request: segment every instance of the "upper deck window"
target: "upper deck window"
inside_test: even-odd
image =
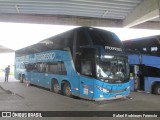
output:
[[[113,47],[122,48],[122,44],[120,40],[114,33],[105,31],[106,30],[95,29],[91,29],[89,32],[90,35],[93,43],[94,45],[109,46]]]
[[[86,37],[85,33],[82,31],[78,31],[77,36],[77,42],[78,46],[89,45],[89,42],[87,38]]]
[[[143,51],[147,51],[147,48],[143,48]]]
[[[158,51],[158,47],[151,47],[151,52],[155,52]]]

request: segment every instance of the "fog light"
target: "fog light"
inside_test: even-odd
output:
[[[97,89],[98,89],[103,92],[108,93],[110,91],[108,89],[101,87],[97,85],[96,84]]]
[[[100,94],[100,98],[103,98],[105,96],[101,95]]]

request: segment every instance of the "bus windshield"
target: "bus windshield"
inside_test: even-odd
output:
[[[129,75],[129,71],[128,62],[126,58],[120,57],[108,56],[109,57],[104,60],[105,61],[100,61],[97,65],[97,77],[101,79],[101,80],[105,80],[105,82],[110,82],[114,83],[119,82],[126,82],[127,78],[128,80]]]

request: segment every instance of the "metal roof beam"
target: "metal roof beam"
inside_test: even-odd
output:
[[[140,0],[108,0],[107,1],[112,2],[119,2],[132,3],[137,3],[135,4],[140,3]],[[86,0],[88,1],[84,0],[71,0],[69,1],[74,1],[87,2],[93,2],[91,3],[96,2],[97,2],[97,0]],[[106,3],[106,1],[107,0],[100,0],[98,2],[102,3]]]
[[[137,8],[133,10],[133,12],[129,14],[123,22],[123,27],[132,27],[145,22],[156,18],[159,17],[160,7],[160,0],[144,0],[141,4],[136,7]]]
[[[6,14],[0,14],[0,22],[12,22],[21,23],[25,23],[48,24],[63,25],[67,25],[84,26],[90,26],[109,27],[122,27],[122,20],[105,19],[100,18],[82,17],[84,16],[80,17],[59,15],[46,15],[30,14],[10,14],[4,13]],[[85,15],[88,16],[88,14]]]
[[[112,5],[127,6],[131,6],[129,7],[134,6],[135,6],[138,4],[133,2],[132,4],[127,2],[122,1],[124,2],[119,1],[107,0],[108,1],[104,0],[86,0],[88,1],[84,0],[86,1],[74,0],[44,0],[46,1],[42,0],[22,0],[24,1],[20,0],[0,0],[1,3],[9,3],[24,4],[22,3],[27,4],[25,3],[30,4],[59,4],[57,3],[64,4],[68,4],[81,5],[79,4],[84,5],[96,5],[94,4],[99,5]]]
[[[87,17],[88,15],[86,14],[86,17],[78,17],[72,16],[54,15],[45,15],[31,14],[33,15],[27,14],[20,14],[16,13],[18,14],[0,14],[0,22],[7,22],[24,23],[42,24],[48,24],[63,25],[67,25],[84,26],[90,26],[107,27],[117,27],[121,28],[122,26],[122,20],[118,20],[118,18],[123,16],[113,15],[109,15],[105,17],[110,18],[112,19],[96,18],[91,18]],[[155,29],[159,30],[160,26],[160,22],[145,22],[145,23],[135,26],[134,27],[134,28],[145,29]],[[116,19],[117,17],[117,20],[114,20],[113,21],[113,16]]]
[[[93,7],[89,6],[91,7],[83,6],[74,6],[60,5],[48,6],[46,7],[42,5],[41,7],[41,5],[39,6],[29,5],[31,6],[19,5],[15,5],[19,8],[17,9],[28,9],[30,10],[35,9],[39,10],[37,9],[44,10],[50,10],[61,9],[63,8],[65,10],[71,9],[72,10],[79,9],[88,10],[86,11],[90,10],[94,11],[92,10],[101,11],[107,11],[105,10],[112,11],[125,13],[129,13],[130,12],[126,10],[122,8],[123,9],[118,8],[120,9],[116,8],[117,9],[111,8],[101,8]],[[14,5],[7,6],[3,5],[0,5],[0,9],[2,10],[3,9],[12,9],[10,8],[15,9]]]
[[[62,2],[49,3],[45,2],[47,3],[43,2],[45,3],[37,3],[21,2],[0,2],[0,6],[8,6],[6,5],[11,6],[16,6],[14,5],[23,6],[32,6],[37,7],[35,6],[39,7],[37,6],[50,7],[57,7],[55,6],[59,7],[62,6],[60,7],[69,6],[67,7],[73,6],[80,7],[78,6],[85,7],[91,7],[104,8],[102,9],[107,8],[118,9],[129,10],[133,9],[136,5],[137,4],[133,5],[128,6],[130,5],[126,5],[110,4],[106,3],[108,4],[98,4],[88,3],[84,3],[68,2],[64,2],[60,1]]]
[[[0,45],[0,53],[7,53],[14,52],[14,50],[4,47],[5,46]]]

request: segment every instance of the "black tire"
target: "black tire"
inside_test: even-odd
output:
[[[26,80],[24,75],[22,75],[21,79],[21,83],[24,83],[25,79]]]
[[[154,93],[158,95],[160,95],[160,84],[156,85],[155,86]]]
[[[24,76],[20,74],[19,77],[20,83],[23,83],[23,81],[24,77],[23,79]]]
[[[54,81],[52,84],[52,91],[55,93],[59,94],[60,93],[60,89],[59,85],[57,81]]]
[[[21,78],[21,75],[19,73],[18,80],[22,79]]]
[[[65,96],[72,97],[71,87],[69,83],[67,82],[66,82],[63,87],[63,93]]]

